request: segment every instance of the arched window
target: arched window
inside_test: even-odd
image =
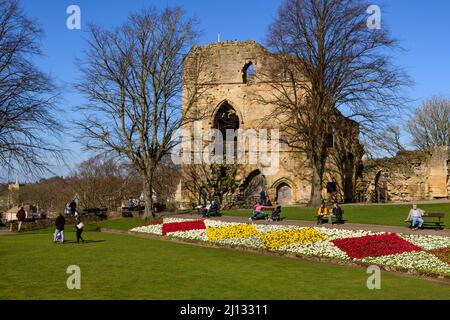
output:
[[[234,135],[229,137],[227,134],[227,130],[231,130],[234,132],[239,129],[240,121],[238,116],[235,110],[231,105],[226,102],[224,102],[218,110],[214,118],[213,127],[218,130],[222,133],[223,141],[222,150],[224,155],[226,154],[227,142],[228,139],[232,139],[233,143],[234,152],[233,153],[236,157],[237,151],[237,139]]]
[[[243,83],[246,84],[248,83],[249,84],[253,83],[254,79],[254,67],[252,62],[248,62],[250,63],[245,64],[242,73],[243,71]]]

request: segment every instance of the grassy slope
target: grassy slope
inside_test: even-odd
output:
[[[366,285],[367,275],[364,268],[352,268],[223,249],[206,248],[155,240],[142,239],[124,235],[113,235],[87,231],[84,238],[97,241],[84,244],[69,243],[62,245],[51,244],[51,235],[43,233],[26,233],[15,236],[0,237],[0,264],[2,268],[2,278],[0,282],[0,299],[223,299],[435,299],[448,299],[450,295],[450,286],[395,274],[382,273],[382,290],[367,290]],[[66,268],[73,264],[81,266],[81,291],[66,290]],[[73,241],[75,235],[68,231],[66,238]]]
[[[351,223],[382,225],[407,226],[404,222],[412,205],[343,205],[344,213],[344,219]],[[298,207],[287,207],[282,209],[282,216],[292,220],[298,220],[315,221],[317,209],[302,208]],[[420,208],[430,212],[442,212],[446,214],[444,221],[446,225],[446,229],[450,227],[450,203],[443,204],[431,204],[419,205]],[[224,215],[235,216],[250,216],[252,210],[230,210],[222,212]]]

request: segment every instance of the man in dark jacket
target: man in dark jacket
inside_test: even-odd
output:
[[[18,232],[22,231],[21,230],[22,223],[24,222],[26,218],[26,213],[22,206],[18,212],[17,211],[16,217],[18,221]]]
[[[55,230],[53,242],[55,243],[57,240],[58,233],[60,236],[60,241],[63,245],[64,241],[64,231],[65,219],[63,215],[61,214],[57,217],[55,222],[56,230]]]
[[[335,202],[332,209],[332,213],[333,214],[329,215],[329,223],[332,224],[332,218],[334,215],[337,219],[337,223],[339,224],[342,223],[342,217],[343,213],[341,208],[338,203]]]

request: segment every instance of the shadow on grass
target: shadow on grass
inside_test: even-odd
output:
[[[98,243],[104,242],[107,240],[85,240],[84,242],[80,241],[79,243],[75,240],[65,240],[64,243],[64,245],[69,244],[81,244]],[[58,242],[57,240],[56,244],[60,244],[59,240]]]

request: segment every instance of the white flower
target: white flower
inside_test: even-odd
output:
[[[418,246],[426,250],[430,250],[443,248],[450,247],[450,237],[435,236],[429,235],[417,235],[399,234],[401,237],[417,246]]]
[[[201,219],[193,219],[181,218],[165,217],[163,219],[164,224],[165,223],[173,223],[184,222],[200,220]]]
[[[241,246],[251,248],[264,249],[265,245],[264,244],[260,238],[256,236],[251,236],[253,237],[239,238],[235,238],[221,239],[213,242],[216,243],[234,246]]]
[[[415,251],[413,252],[408,252],[399,254],[375,257],[368,257],[358,260],[367,263],[371,263],[385,266],[405,268],[404,269],[421,271],[427,273],[431,273],[443,275],[450,275],[450,265],[443,262],[435,256],[431,254],[421,251]]]
[[[371,231],[359,230],[351,230],[343,229],[331,228],[319,227],[315,227],[316,231],[317,230],[326,236],[329,240],[333,240],[346,238],[350,238],[361,237],[371,235],[376,235],[385,234],[382,232],[376,233]]]
[[[205,226],[208,227],[212,228],[221,227],[231,226],[240,225],[244,223],[230,222],[226,222],[217,220],[207,219],[205,221],[204,219]]]
[[[198,229],[196,230],[183,231],[171,232],[167,233],[167,236],[195,240],[204,241],[204,242],[208,241],[208,238],[206,234],[206,230],[204,229]]]
[[[312,256],[333,258],[346,260],[350,259],[347,254],[336,246],[330,241],[319,241],[321,242],[302,244],[292,244],[285,246],[279,248],[278,251],[282,251],[295,254],[308,256]]]
[[[146,233],[160,235],[162,235],[162,224],[155,224],[157,225],[152,225],[137,227],[130,230],[131,231],[133,232]]]
[[[267,233],[279,231],[292,229],[295,228],[299,228],[296,226],[276,225],[268,225],[258,224],[254,224],[255,228],[261,233]]]

